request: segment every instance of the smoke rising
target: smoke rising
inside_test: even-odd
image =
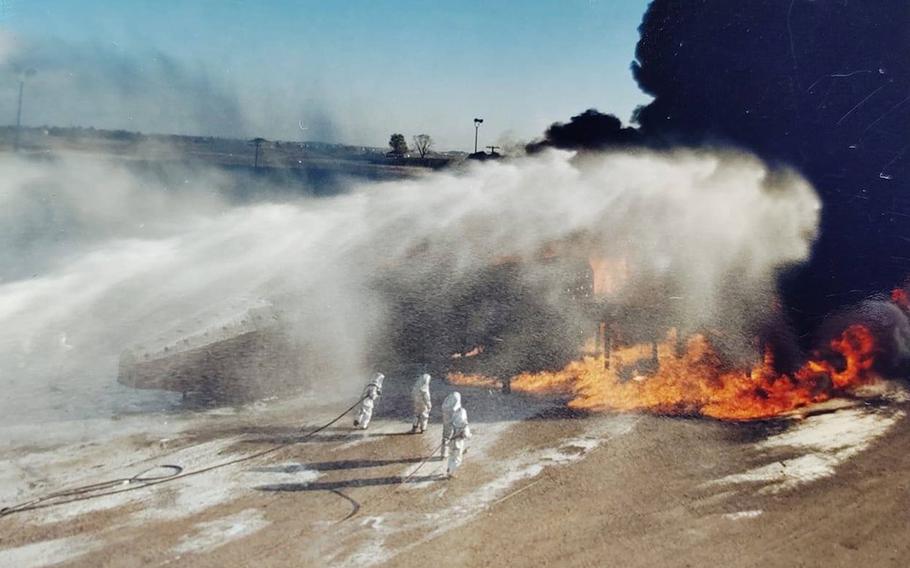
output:
[[[813,325],[831,309],[895,285],[906,276],[906,223],[901,221],[910,211],[902,198],[910,180],[905,132],[910,128],[910,63],[903,55],[910,47],[910,5],[900,2],[785,2],[735,3],[716,1],[688,3],[653,1],[642,23],[634,74],[642,88],[656,98],[637,115],[643,134],[693,142],[722,139],[768,158],[798,167],[817,188],[825,204],[821,235],[814,259],[785,286],[792,313],[805,324]]]
[[[139,176],[125,167],[105,160],[69,155],[46,160],[27,160],[6,154],[0,160],[0,168],[4,173],[0,189],[0,282],[8,282],[39,275],[56,268],[75,251],[87,250],[107,243],[138,238],[158,238],[167,235],[199,215],[212,215],[226,207],[212,189],[224,186],[227,181],[219,174],[207,172],[207,188],[194,187],[177,188]]]
[[[526,150],[531,153],[548,148],[555,148],[573,150],[602,150],[610,148],[627,146],[639,144],[643,139],[635,128],[623,127],[620,119],[612,115],[602,113],[594,109],[589,109],[584,112],[571,118],[569,123],[554,123],[546,131],[543,139],[526,145]]]
[[[0,30],[0,65],[6,64],[8,59],[16,52],[17,47],[17,43],[13,35],[4,30]]]
[[[364,123],[350,112],[342,113],[337,94],[325,93],[302,68],[299,52],[292,58],[270,61],[271,70],[281,68],[280,80],[230,74],[231,67],[239,64],[229,57],[216,67],[199,60],[177,57],[162,49],[100,41],[74,41],[48,36],[19,36],[0,30],[0,79],[7,87],[0,95],[0,116],[16,117],[20,72],[28,68],[38,72],[26,80],[22,124],[29,126],[75,126],[165,134],[178,134],[248,138],[263,136],[272,139],[338,142],[361,130]]]
[[[635,112],[639,140],[629,133],[627,143],[653,147],[710,145],[745,149],[773,163],[784,163],[802,173],[816,188],[824,204],[819,243],[810,262],[788,276],[783,289],[789,314],[806,337],[830,312],[901,283],[909,270],[907,255],[910,178],[910,155],[905,134],[910,130],[910,61],[905,55],[910,49],[910,5],[905,2],[833,2],[791,1],[731,2],[724,0],[654,0],[644,15],[632,70],[640,88],[655,99]],[[542,144],[567,148],[595,147],[607,141],[617,145],[617,121],[586,112],[565,125],[554,124]]]
[[[250,130],[246,113],[242,112],[242,104],[231,87],[211,75],[203,65],[184,62],[157,50],[129,51],[108,43],[76,43],[54,38],[15,38],[0,34],[0,64],[7,64],[0,71],[9,84],[15,84],[18,70],[32,68],[39,72],[29,81],[25,118],[30,125],[79,126],[152,132],[243,136]],[[10,96],[0,99],[0,112],[5,116],[15,116],[17,101],[11,88]]]
[[[4,207],[3,251],[11,251],[0,289],[0,371],[6,385],[3,414],[19,417],[54,388],[70,394],[69,405],[98,405],[98,396],[114,384],[118,358],[125,348],[163,346],[221,326],[264,304],[281,313],[298,345],[318,355],[318,365],[301,367],[301,380],[338,393],[352,393],[372,366],[406,362],[432,363],[464,346],[463,329],[482,338],[501,333],[502,347],[494,356],[502,370],[525,366],[537,349],[560,343],[573,347],[595,319],[573,291],[590,258],[627,258],[631,267],[617,298],[628,303],[645,303],[653,317],[636,325],[645,327],[669,321],[691,329],[714,325],[746,338],[775,297],[777,272],[807,259],[816,229],[819,202],[810,186],[794,172],[770,169],[747,155],[708,152],[575,154],[551,151],[508,163],[476,165],[463,172],[436,173],[417,180],[355,186],[350,193],[329,198],[236,204],[217,197],[224,180],[213,174],[180,188],[157,184],[126,169],[65,160],[36,163],[11,156],[0,160]],[[423,362],[403,348],[419,335]]]

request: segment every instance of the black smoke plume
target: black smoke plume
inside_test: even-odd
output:
[[[746,149],[773,163],[793,166],[814,184],[823,200],[822,231],[811,262],[785,278],[783,290],[789,314],[803,331],[814,328],[829,311],[900,284],[910,272],[910,35],[910,3],[903,0],[829,1],[796,0],[759,0],[741,3],[725,0],[653,0],[644,17],[632,71],[641,88],[655,99],[635,112],[639,133],[626,135],[632,143],[728,146]],[[571,148],[589,147],[589,141],[610,139],[616,132],[616,122],[603,119],[600,134],[591,132],[591,110],[566,125],[553,124],[540,146]]]
[[[554,123],[547,129],[544,140],[529,143],[525,149],[530,153],[535,153],[549,147],[576,150],[598,150],[639,143],[641,136],[635,128],[623,127],[620,119],[613,115],[601,113],[595,109],[589,109],[584,112],[571,118],[570,123]]]

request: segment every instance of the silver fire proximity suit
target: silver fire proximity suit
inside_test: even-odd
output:
[[[424,433],[426,430],[432,406],[429,385],[431,378],[430,374],[423,374],[416,381],[412,389],[412,396],[415,418],[411,433]]]
[[[442,403],[442,420],[443,424],[442,435],[442,457],[445,458],[449,456],[449,449],[448,444],[452,434],[452,422],[455,412],[461,408],[461,396],[459,392],[455,391],[448,395]]]
[[[449,445],[450,453],[448,462],[447,473],[448,477],[454,477],[457,469],[462,465],[465,448],[466,440],[472,436],[469,425],[466,412],[464,408],[459,408],[455,413],[453,418],[452,425],[453,430]]]
[[[384,375],[377,372],[364,389],[361,400],[359,413],[357,417],[354,421],[354,428],[367,429],[371,419],[375,403],[382,393],[382,384],[384,379]]]

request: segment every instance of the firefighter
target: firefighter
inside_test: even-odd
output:
[[[430,413],[432,406],[429,385],[431,378],[430,374],[422,374],[415,383],[412,389],[412,397],[415,416],[414,423],[410,433],[424,433],[427,427]]]
[[[449,454],[448,442],[452,434],[452,422],[455,412],[461,408],[461,396],[459,392],[455,391],[448,395],[443,402],[442,407],[442,420],[443,424],[442,435],[442,455],[443,459],[447,458]]]
[[[454,414],[452,424],[452,434],[449,443],[450,453],[447,470],[447,478],[454,478],[456,470],[462,465],[465,448],[466,440],[472,436],[468,422],[466,411],[464,408],[459,408]]]
[[[367,385],[363,391],[359,414],[354,421],[354,427],[365,430],[369,425],[372,415],[375,403],[382,394],[382,385],[384,378],[383,373],[376,373]]]

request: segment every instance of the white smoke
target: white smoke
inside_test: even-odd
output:
[[[447,312],[466,283],[503,258],[521,258],[528,267],[517,276],[542,295],[535,300],[542,309],[585,317],[563,292],[572,276],[555,271],[541,255],[552,246],[560,257],[624,256],[634,268],[624,298],[631,300],[648,289],[684,290],[685,295],[651,300],[655,308],[694,327],[765,310],[774,294],[777,270],[807,258],[817,226],[819,202],[809,184],[790,172],[771,172],[753,157],[700,152],[606,154],[580,159],[569,153],[549,152],[537,157],[471,166],[463,171],[432,174],[415,180],[361,185],[340,196],[279,203],[229,204],[212,194],[226,182],[218,175],[196,177],[181,189],[154,184],[122,167],[62,160],[33,162],[7,156],[0,160],[0,237],[5,269],[0,286],[0,380],[6,394],[0,414],[35,405],[50,388],[63,389],[78,398],[114,385],[118,355],[128,346],[161,344],[220,325],[225,318],[269,301],[282,305],[299,340],[315,345],[326,365],[312,380],[348,389],[368,372],[371,351],[399,323],[391,317],[397,296],[388,290],[418,290],[426,312]],[[512,333],[559,334],[558,330],[512,329]],[[730,327],[747,327],[755,322],[735,322]]]
[[[6,64],[9,59],[15,54],[18,48],[18,42],[13,34],[6,30],[0,29],[0,65]],[[2,16],[2,6],[0,6],[0,16]]]

